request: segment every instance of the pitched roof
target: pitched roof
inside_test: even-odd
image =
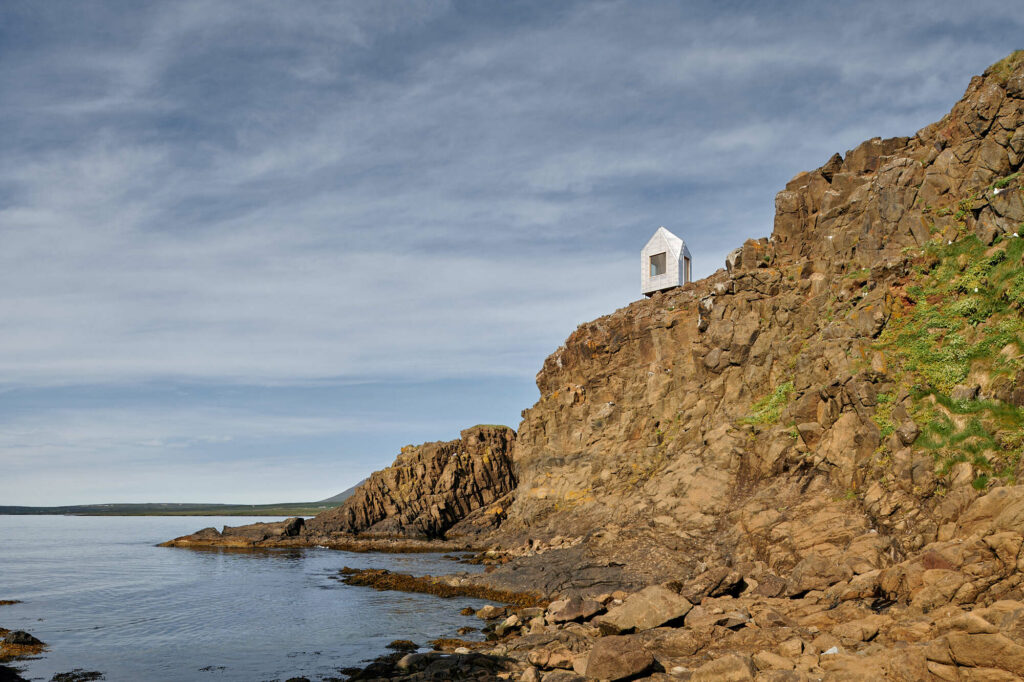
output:
[[[644,252],[646,252],[651,243],[660,237],[663,238],[674,259],[677,260],[681,257],[682,251],[686,248],[683,240],[672,233],[662,226],[657,230],[644,247]]]

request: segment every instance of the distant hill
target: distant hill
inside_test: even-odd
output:
[[[339,505],[352,496],[358,487],[364,483],[366,478],[350,488],[338,494],[320,501],[318,504],[322,504]]]
[[[108,516],[289,516],[314,516],[320,512],[340,504],[354,493],[360,483],[332,497],[316,502],[302,502],[255,505],[188,503],[149,503],[74,505],[41,507],[23,506],[0,506],[0,515],[85,515]]]

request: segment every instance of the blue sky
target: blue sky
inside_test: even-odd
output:
[[[683,236],[694,256],[694,275],[708,275],[746,238],[770,234],[774,195],[789,178],[872,136],[909,135],[947,112],[972,76],[1019,46],[1024,17],[1011,2],[977,2],[968,13],[952,2],[557,2],[6,2],[0,5],[0,431],[0,505],[143,501],[271,502],[327,498],[391,462],[402,444],[457,437],[458,429],[480,422],[518,424],[520,411],[536,401],[535,371],[576,325],[638,299],[637,252],[660,224]]]

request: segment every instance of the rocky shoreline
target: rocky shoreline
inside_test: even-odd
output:
[[[352,680],[415,680],[462,679],[570,682],[589,680],[750,680],[778,682],[821,680],[1012,680],[1024,677],[1024,647],[1014,641],[1024,630],[1024,601],[1003,599],[984,607],[947,605],[932,609],[918,605],[936,583],[925,579],[905,600],[883,597],[877,582],[891,577],[878,574],[788,596],[769,596],[781,590],[746,577],[741,570],[709,570],[692,581],[655,584],[633,593],[622,591],[559,599],[542,606],[492,605],[478,611],[488,640],[482,643],[446,642],[429,653],[385,654],[361,670],[346,671]],[[407,585],[389,580],[379,571],[350,572],[367,580],[347,582],[383,589],[405,589]],[[431,585],[446,579],[426,577],[421,581]]]
[[[37,657],[49,648],[46,644],[27,632],[19,630],[13,631],[0,627],[0,682],[27,682],[21,674],[21,670],[8,664]],[[67,672],[56,674],[51,678],[51,682],[91,682],[104,679],[104,675],[99,672],[78,669]],[[13,600],[5,599],[0,601],[0,606],[20,604],[21,600]]]

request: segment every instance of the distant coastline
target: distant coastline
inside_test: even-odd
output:
[[[67,515],[90,516],[313,516],[325,510],[339,505],[354,493],[360,483],[334,496],[316,502],[293,502],[249,505],[212,503],[118,503],[79,505],[47,506],[0,506],[0,515]]]

